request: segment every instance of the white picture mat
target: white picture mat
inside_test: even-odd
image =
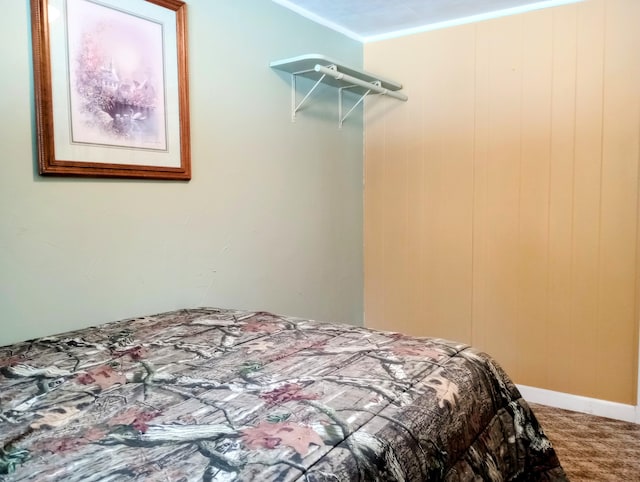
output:
[[[114,146],[102,146],[93,144],[73,143],[71,137],[72,127],[70,89],[74,87],[70,82],[70,56],[67,47],[67,26],[65,22],[68,4],[75,2],[84,3],[89,0],[49,0],[50,20],[49,24],[54,127],[55,156],[56,160],[162,167],[180,167],[180,127],[178,81],[178,69],[175,12],[144,1],[120,0],[103,0],[91,2],[153,21],[162,25],[164,54],[164,98],[166,137],[166,149],[135,148]]]

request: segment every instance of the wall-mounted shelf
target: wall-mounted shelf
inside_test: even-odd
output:
[[[321,82],[339,88],[339,126],[342,127],[343,122],[366,97],[372,93],[389,96],[402,101],[407,101],[407,96],[397,91],[403,88],[401,84],[367,72],[347,66],[325,56],[317,54],[305,54],[297,57],[271,62],[270,67],[291,74],[292,90],[292,105],[291,109],[292,121],[295,121],[296,114]],[[312,87],[298,104],[297,99],[296,80],[298,75],[316,81]],[[355,93],[361,97],[351,108],[347,113],[343,115],[343,90]]]

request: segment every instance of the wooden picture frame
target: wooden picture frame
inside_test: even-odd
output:
[[[187,180],[191,179],[186,4],[179,0],[31,0],[36,126],[39,171],[41,175],[49,175]]]

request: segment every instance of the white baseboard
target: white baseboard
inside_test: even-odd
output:
[[[541,404],[558,408],[580,412],[640,424],[640,406],[636,406],[602,400],[532,387],[521,385],[517,385],[524,399],[529,402]]]

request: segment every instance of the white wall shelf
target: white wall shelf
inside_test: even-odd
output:
[[[357,69],[347,66],[320,54],[308,54],[295,57],[271,62],[269,67],[291,74],[292,96],[291,117],[294,122],[297,113],[321,82],[338,88],[339,128],[359,104],[363,102],[367,95],[374,94],[385,95],[403,101],[408,99],[406,95],[397,91],[402,89],[402,85],[394,81]],[[316,82],[299,103],[297,99],[296,80],[298,76],[308,78]],[[358,100],[347,113],[343,115],[343,93],[345,89],[360,96]]]

